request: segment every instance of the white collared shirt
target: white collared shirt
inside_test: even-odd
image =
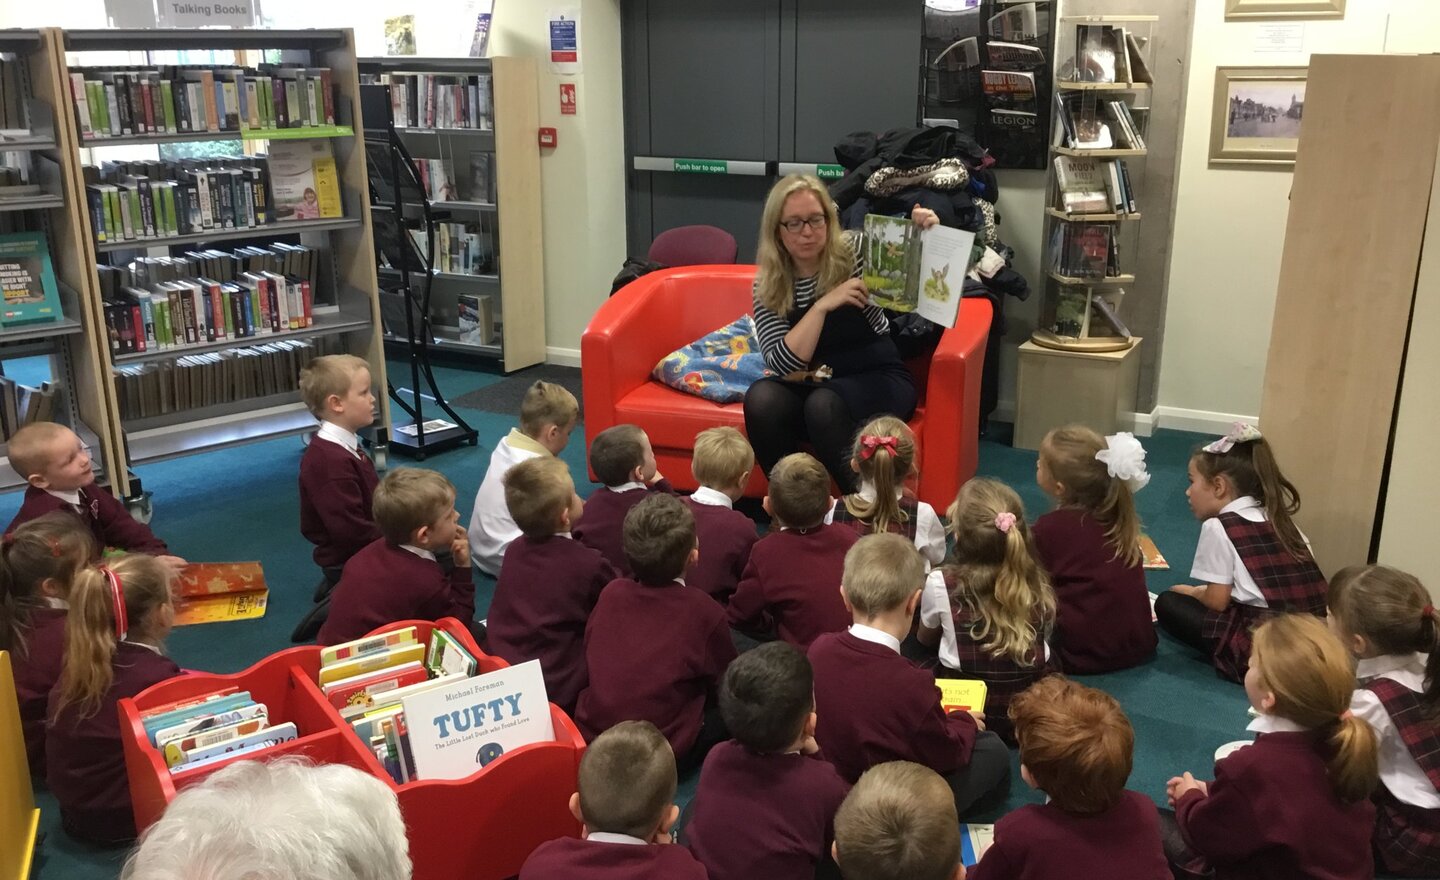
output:
[[[1404,803],[1426,809],[1440,809],[1440,794],[1410,753],[1399,732],[1377,695],[1361,686],[1352,693],[1351,712],[1371,725],[1379,741],[1380,780],[1391,794]],[[1429,656],[1423,653],[1386,655],[1358,660],[1356,672],[1357,679],[1362,682],[1379,677],[1390,679],[1416,693],[1422,693],[1424,689],[1425,665]]]
[[[940,565],[944,561],[946,550],[946,532],[944,527],[932,506],[922,501],[917,501],[915,545],[927,562],[927,568]],[[860,500],[871,503],[876,497],[875,488],[869,481],[862,481],[859,491],[855,493]],[[844,498],[834,501],[824,520],[825,524],[832,524],[837,506],[844,503]],[[903,498],[903,489],[896,489],[896,500]]]
[[[467,531],[472,565],[497,578],[501,571],[504,555],[510,544],[522,534],[510,513],[504,497],[503,478],[515,465],[537,457],[549,455],[535,440],[513,428],[511,433],[497,443],[475,498]]]
[[[1311,729],[1286,718],[1276,715],[1263,713],[1248,724],[1246,729],[1259,734],[1297,732],[1306,732]]]
[[[54,597],[43,597],[43,600],[48,608],[68,611],[69,605],[67,600]]]
[[[892,635],[883,631],[866,625],[855,623],[849,627],[848,632],[853,636],[862,640],[882,645],[891,648],[895,653],[899,654],[901,650],[901,642]]]
[[[159,647],[141,642],[124,639],[124,643],[147,649],[159,656],[165,656],[164,652]]]
[[[612,487],[603,487],[611,491],[617,493],[621,493],[635,489],[643,489],[647,488],[644,483],[637,481],[633,481]]]
[[[358,435],[332,422],[322,420],[316,434],[317,439],[323,439],[341,446],[354,455],[360,456]]]
[[[401,544],[400,547],[419,557],[432,561],[437,561],[436,555],[430,550],[411,544]]]
[[[79,490],[61,491],[46,489],[47,493],[57,498],[78,509],[82,507]]]
[[[729,496],[717,490],[702,485],[690,495],[691,500],[699,504],[722,507],[733,509],[733,501]]]
[[[1191,573],[1191,577],[1202,582],[1232,586],[1231,598],[1238,603],[1267,608],[1268,604],[1253,577],[1247,569],[1217,516],[1205,520],[1202,524]],[[1253,496],[1243,496],[1224,506],[1219,513],[1236,513],[1249,522],[1264,522],[1267,518],[1263,507]]]
[[[649,841],[622,833],[602,832],[597,832],[588,833],[586,840],[593,842],[598,842],[631,845],[648,845]]]

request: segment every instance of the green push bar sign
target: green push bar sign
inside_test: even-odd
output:
[[[686,159],[676,158],[674,162],[674,172],[693,173],[726,174],[728,170],[728,163],[724,160],[698,159]]]
[[[835,164],[816,164],[816,175],[822,179],[838,179],[844,176],[844,169],[841,165]]]

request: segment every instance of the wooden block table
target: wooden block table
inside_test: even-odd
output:
[[[1137,337],[1131,347],[1122,351],[1096,353],[1050,349],[1026,340],[1019,348],[1016,415],[1013,444],[1016,448],[1037,449],[1048,431],[1061,425],[1076,423],[1088,426],[1103,435],[1132,428],[1128,414],[1134,406],[1140,361],[1138,350],[1142,340]]]

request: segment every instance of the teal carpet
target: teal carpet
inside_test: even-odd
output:
[[[140,467],[137,471],[154,500],[153,528],[178,554],[196,561],[261,560],[268,577],[272,593],[267,615],[259,620],[177,629],[170,639],[168,649],[182,667],[228,673],[244,669],[264,656],[290,646],[288,634],[308,605],[318,574],[310,559],[310,546],[298,533],[297,472],[302,449],[299,438],[287,438]],[[1245,736],[1246,701],[1241,687],[1220,681],[1199,656],[1162,635],[1157,659],[1140,669],[1082,679],[1117,696],[1136,728],[1137,742],[1131,787],[1163,803],[1165,780],[1186,769],[1207,775],[1217,746]],[[1172,565],[1172,571],[1148,573],[1152,592],[1186,579],[1198,530],[1183,497],[1187,457],[1200,436],[1163,430],[1145,442],[1154,479],[1137,498],[1148,532]],[[41,790],[43,844],[34,877],[50,880],[102,880],[116,875],[124,853],[98,852],[73,842],[60,831],[53,799]],[[460,411],[480,433],[480,449],[462,448],[430,457],[424,464],[444,472],[458,488],[463,524],[495,443],[514,424],[514,417],[466,409]],[[1047,508],[1034,480],[1034,454],[1008,446],[1008,426],[997,425],[980,449],[980,474],[1004,480],[1020,491],[1032,519]],[[440,368],[435,373],[451,398],[506,378],[496,374]],[[564,457],[582,484],[585,479],[583,432],[578,429]],[[1018,760],[1008,809],[1044,800],[1019,780]],[[481,577],[477,591],[477,611],[483,618],[493,591],[493,580]],[[7,523],[19,507],[20,495],[0,496],[0,514]],[[698,773],[682,781],[681,800],[690,799]],[[398,380],[409,372],[392,363],[391,376]],[[409,462],[392,456],[391,466]]]

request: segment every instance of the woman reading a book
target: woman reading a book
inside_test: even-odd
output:
[[[807,440],[844,494],[856,490],[856,474],[850,466],[851,445],[857,426],[875,415],[891,414],[908,421],[917,403],[917,389],[889,334],[889,323],[883,311],[872,302],[861,276],[863,250],[857,233],[842,233],[833,201],[818,177],[791,174],[778,181],[769,194],[762,215],[753,298],[758,338],[767,365],[778,377],[759,380],[750,387],[744,402],[747,435],[765,472]],[[922,230],[939,223],[935,212],[916,206],[911,218]]]

